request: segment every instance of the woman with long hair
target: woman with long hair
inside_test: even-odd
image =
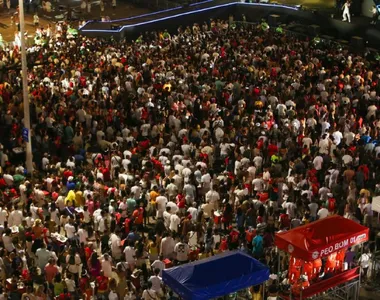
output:
[[[92,279],[93,279],[100,275],[101,268],[101,264],[98,258],[98,256],[96,252],[93,252],[90,257],[87,263],[88,267],[89,273]]]

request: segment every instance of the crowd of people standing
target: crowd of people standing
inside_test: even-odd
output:
[[[68,35],[66,25],[38,31],[44,43],[28,48],[28,78],[32,129],[31,133],[34,169],[32,175],[24,166],[23,109],[19,48],[0,50],[1,162],[0,187],[2,193],[0,211],[1,254],[0,263],[0,299],[179,299],[162,282],[161,274],[164,268],[211,256],[224,251],[240,249],[269,265],[273,274],[278,273],[273,244],[275,234],[337,213],[373,229],[372,198],[378,191],[380,161],[379,128],[379,63],[363,53],[352,53],[347,49],[322,45],[281,32],[268,33],[260,26],[238,25],[221,20],[212,20],[206,23],[180,28],[174,35],[166,31],[146,33],[133,42],[106,40]],[[268,300],[277,299],[276,285],[268,285]],[[259,287],[252,287],[248,296],[259,300],[262,294]]]

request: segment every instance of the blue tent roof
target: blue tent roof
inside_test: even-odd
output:
[[[163,270],[163,279],[164,283],[185,300],[204,300],[226,295],[251,286],[260,284],[268,280],[270,271],[268,267],[241,251],[233,251],[214,256],[209,258],[169,269]]]

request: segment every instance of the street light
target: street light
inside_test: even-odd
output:
[[[25,28],[24,9],[24,5],[23,0],[19,0],[19,16],[20,28],[21,50],[22,76],[23,95],[24,117],[24,136],[26,144],[26,168],[28,173],[31,174],[33,173],[33,159],[31,143],[30,120],[30,115],[28,90],[27,69],[26,49],[25,36]]]

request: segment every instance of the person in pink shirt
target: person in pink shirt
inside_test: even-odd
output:
[[[90,215],[93,215],[94,211],[94,206],[95,208],[94,202],[91,196],[92,195],[87,195],[86,205],[88,208],[88,212],[89,210]]]

